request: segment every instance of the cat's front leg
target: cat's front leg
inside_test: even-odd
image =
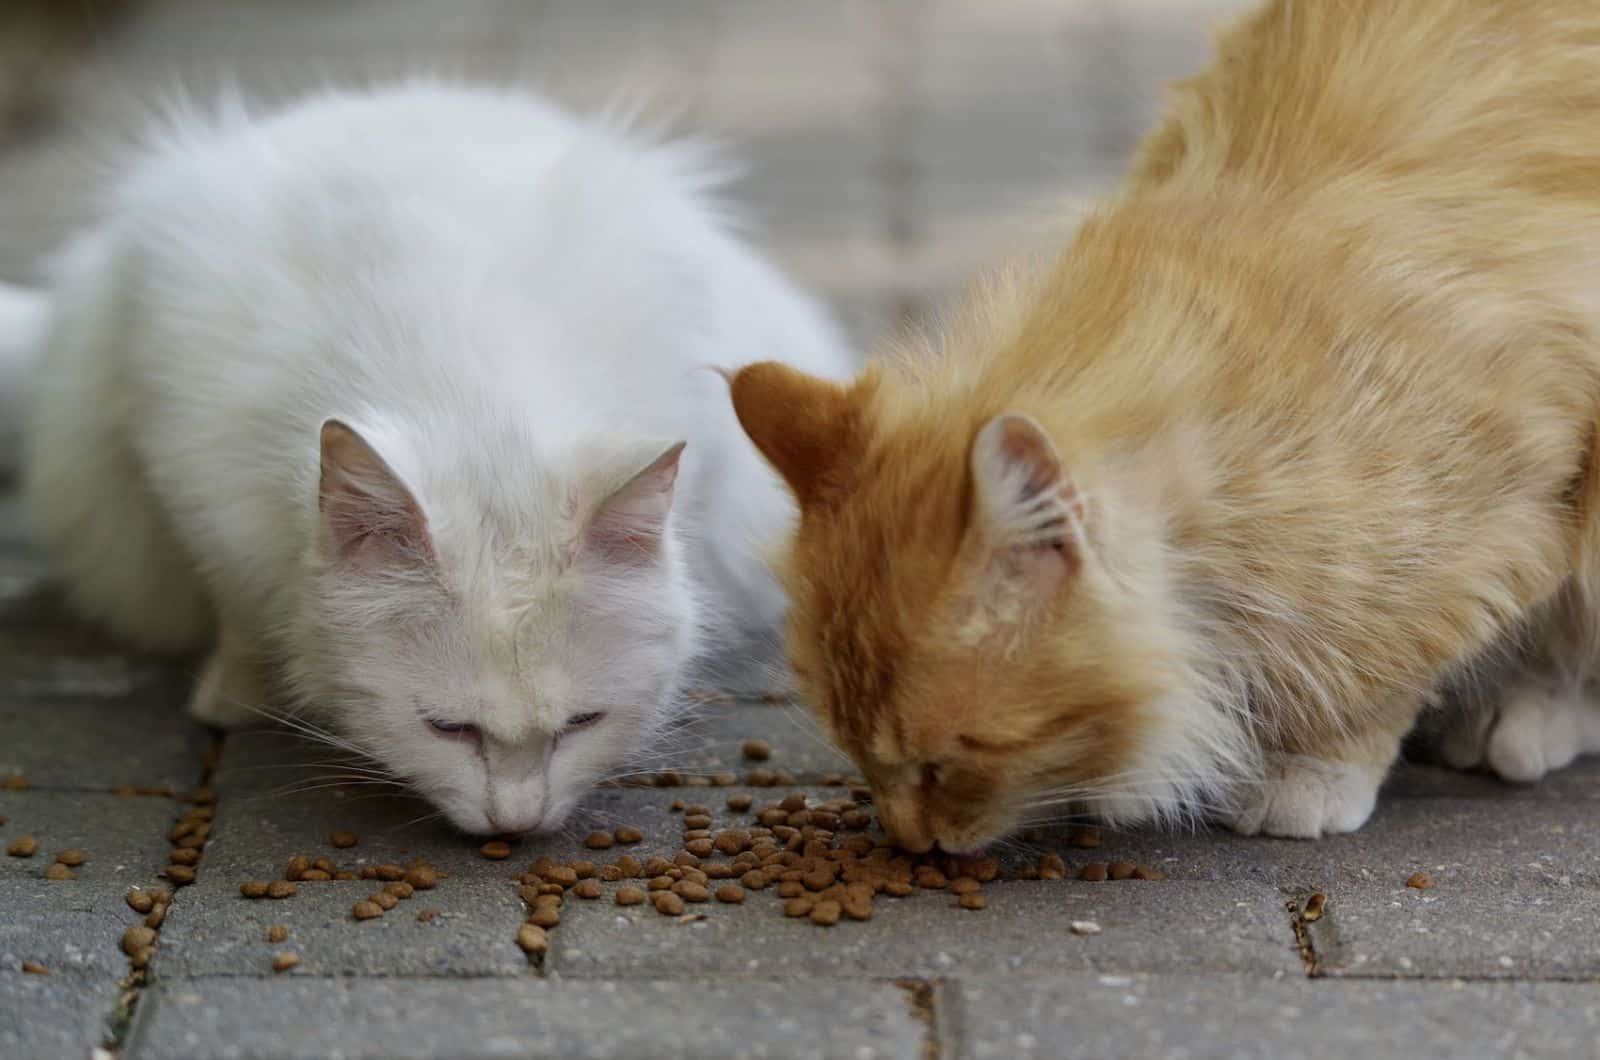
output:
[[[1374,810],[1379,789],[1400,752],[1401,741],[1421,707],[1420,702],[1366,731],[1333,738],[1313,748],[1317,741],[1305,741],[1293,749],[1269,750],[1259,782],[1238,792],[1235,810],[1225,818],[1230,827],[1241,834],[1314,839],[1326,835],[1354,832],[1364,825]]]
[[[1534,676],[1510,689],[1494,712],[1458,719],[1444,737],[1443,752],[1446,763],[1456,768],[1467,769],[1486,765],[1504,780],[1528,784],[1569,765],[1579,756],[1600,751],[1600,706],[1588,689],[1546,681]]]
[[[262,678],[259,658],[245,646],[244,639],[225,630],[207,661],[191,695],[187,712],[197,721],[217,728],[232,729],[263,720],[267,715],[265,710],[266,686]]]

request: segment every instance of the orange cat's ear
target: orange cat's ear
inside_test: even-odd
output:
[[[803,509],[815,501],[820,484],[848,457],[848,441],[853,435],[856,407],[848,389],[834,382],[812,377],[779,362],[761,362],[744,367],[729,379],[734,410],[746,434],[787,483]]]
[[[984,551],[985,595],[1022,602],[1046,600],[1063,580],[1078,570],[1082,562],[1084,543],[1081,527],[1085,514],[1082,498],[1062,463],[1048,434],[1038,422],[1022,414],[1005,414],[990,421],[977,433],[970,459],[975,488],[977,545]]]

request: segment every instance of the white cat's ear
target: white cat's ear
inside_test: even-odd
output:
[[[1048,434],[1036,420],[1021,414],[1005,414],[992,419],[977,433],[970,459],[976,509],[974,524],[986,561],[983,577],[992,590],[1013,587],[1025,595],[1045,599],[1061,581],[1080,569],[1084,545],[1082,529],[1085,512],[1082,497],[1062,463]]]
[[[668,446],[596,506],[585,528],[583,542],[585,550],[610,563],[628,565],[652,562],[658,556],[670,512],[680,459],[686,443],[680,441]]]
[[[368,566],[431,561],[434,555],[427,521],[415,497],[378,453],[354,429],[332,418],[323,423],[320,434],[321,459],[319,501],[323,529],[334,554],[348,562]]]

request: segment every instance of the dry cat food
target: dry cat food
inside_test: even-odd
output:
[[[129,907],[141,915],[149,913],[155,904],[155,900],[150,892],[135,888],[126,893],[125,900]]]
[[[526,953],[530,955],[536,955],[543,954],[548,951],[549,943],[548,935],[544,928],[531,923],[526,923],[519,927],[516,938],[517,945]]]
[[[274,956],[272,963],[272,970],[276,973],[282,973],[297,967],[301,962],[301,958],[296,954],[289,952],[282,952]]]
[[[383,891],[379,891],[371,895],[368,900],[376,904],[385,911],[393,910],[399,903],[399,899],[393,895]]]
[[[616,904],[623,906],[639,905],[646,901],[647,895],[645,891],[633,886],[622,886],[617,891],[615,897]]]
[[[266,937],[269,942],[276,944],[285,941],[289,935],[289,929],[286,925],[280,924],[272,924],[267,930]]]
[[[504,841],[495,840],[484,843],[480,849],[480,854],[485,858],[492,860],[504,860],[510,856],[511,850],[510,844]]]
[[[0,780],[0,787],[9,790],[26,790],[30,787],[29,783],[22,775],[14,773],[10,773]]]
[[[46,879],[54,881],[68,881],[76,879],[76,875],[69,866],[59,863],[53,863],[46,870],[44,874]]]
[[[193,867],[175,864],[169,864],[162,874],[176,885],[183,886],[193,883],[196,877],[196,872]]]
[[[1118,881],[1132,878],[1137,867],[1132,863],[1124,862],[1113,862],[1109,867],[1109,873],[1110,879]]]
[[[42,964],[36,961],[24,960],[21,965],[22,972],[33,975],[46,976],[50,975],[49,970]]]
[[[142,924],[129,925],[123,934],[122,947],[124,953],[131,957],[135,956],[138,952],[149,948],[154,945],[156,938],[156,931]]]
[[[25,835],[13,840],[7,847],[7,854],[14,857],[25,858],[34,856],[38,849],[38,842],[35,836]]]
[[[1109,877],[1108,869],[1105,863],[1093,862],[1085,865],[1080,872],[1080,879],[1090,882],[1105,882]]]
[[[674,916],[682,915],[684,911],[684,903],[681,897],[670,891],[657,891],[652,896],[652,901],[657,912],[663,915]]]
[[[620,844],[635,844],[643,841],[644,835],[642,830],[633,826],[623,826],[616,829],[613,834],[615,841]]]
[[[1303,920],[1307,922],[1313,922],[1321,919],[1324,914],[1327,900],[1325,895],[1319,892],[1312,894],[1307,900],[1302,915]]]
[[[440,910],[430,908],[422,910],[418,913],[416,918],[419,923],[428,923],[432,921],[440,915]]]
[[[370,900],[361,900],[354,903],[352,910],[353,917],[357,920],[367,920],[382,917],[384,913],[382,906]]]
[[[358,837],[356,833],[349,831],[335,831],[330,836],[330,842],[333,847],[340,849],[347,849],[356,846],[358,842]]]
[[[269,883],[266,894],[269,899],[285,899],[293,896],[298,892],[295,884],[287,880],[277,880]]]
[[[88,859],[86,852],[78,848],[69,848],[58,852],[55,856],[55,861],[62,865],[70,867],[78,867],[85,863]]]
[[[742,747],[742,753],[745,758],[752,761],[765,761],[771,758],[772,749],[769,741],[758,739],[753,739],[745,742]]]
[[[603,831],[596,831],[588,834],[585,840],[585,846],[590,849],[598,850],[609,849],[616,840],[611,833]]]
[[[1406,884],[1408,888],[1420,890],[1430,889],[1435,886],[1435,881],[1427,874],[1419,871],[1413,874],[1407,879]]]
[[[572,889],[572,893],[577,897],[584,899],[596,899],[602,896],[602,888],[598,880],[592,879],[580,880]]]
[[[958,902],[960,908],[971,910],[982,910],[986,908],[987,902],[984,894],[974,893],[960,894]]]
[[[267,896],[270,885],[267,881],[253,881],[240,884],[239,889],[242,896],[248,899],[259,899]]]

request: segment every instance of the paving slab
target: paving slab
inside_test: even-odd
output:
[[[12,1058],[83,1058],[110,1037],[122,989],[110,977],[88,978],[55,974],[44,976],[25,974],[10,966],[0,969],[0,1055]]]
[[[1443,882],[1482,887],[1600,887],[1600,819],[1593,800],[1529,798],[1407,798],[1385,800],[1362,831],[1312,842],[1259,837],[1241,837],[1219,829],[1192,833],[1102,832],[1102,847],[1093,851],[1066,849],[1061,853],[1074,868],[1087,860],[1148,862],[1160,865],[1171,877],[1182,879],[1257,881],[1294,892],[1362,884],[1401,885],[1414,871],[1427,871]],[[1059,841],[1047,835],[1031,837],[1035,845],[1048,846]]]
[[[178,691],[182,679],[175,674],[141,691],[110,696],[62,695],[51,698],[0,694],[0,773],[20,772],[33,788],[108,791],[123,787],[166,788],[179,792],[193,786],[202,774],[205,753],[212,740],[208,730],[189,719]],[[10,667],[10,660],[0,659],[0,667]]]
[[[807,710],[796,702],[757,703],[725,701],[702,703],[664,735],[660,745],[651,749],[651,759],[660,761],[662,767],[687,772],[709,773],[730,770],[743,774],[757,766],[790,772],[804,783],[814,783],[831,773],[857,778],[859,771],[846,756],[823,737]],[[771,758],[757,762],[744,759],[741,750],[746,740],[764,740],[771,745]]]
[[[157,797],[121,797],[104,793],[36,790],[20,791],[0,790],[0,851],[21,835],[36,837],[39,852],[27,858],[0,855],[0,882],[37,882],[50,897],[105,885],[115,889],[150,883],[165,864],[170,847],[166,834],[180,813],[175,800]],[[44,881],[43,876],[58,851],[70,848],[83,849],[89,860],[73,869],[78,878],[72,881]]]
[[[115,979],[129,974],[128,958],[119,949],[124,930],[140,919],[123,901],[124,888],[115,885],[9,879],[0,881],[0,908],[6,911],[0,919],[0,972],[19,969],[23,961],[38,961],[54,972],[53,979],[68,976]]]
[[[1447,883],[1428,890],[1371,886],[1352,886],[1329,889],[1325,915],[1308,927],[1322,973],[1331,976],[1559,980],[1600,979],[1600,895],[1588,888],[1498,888]]]
[[[800,1060],[921,1060],[927,1029],[911,1012],[903,991],[889,983],[851,984],[848,991],[824,982],[697,981],[651,982],[520,980],[351,980],[291,976],[268,981],[225,979],[165,980],[141,999],[136,1024],[124,1055],[130,1060],[184,1060],[201,1055],[225,1060],[332,1055],[349,1060],[398,1060],[446,1056],[463,1060],[509,1057],[636,1058],[699,1060],[770,1057]]]
[[[936,1002],[948,1034],[960,1043],[955,1054],[973,1060],[1007,1060],[1136,1057],[1233,1060],[1317,1060],[1420,1056],[1559,1058],[1591,1056],[1600,1030],[1600,995],[1591,984],[1451,982],[1445,983],[1359,982],[1235,976],[1123,975],[1069,975],[952,982],[938,990]]]
[[[604,977],[625,970],[628,975],[650,977],[684,975],[925,977],[1088,970],[1138,971],[1179,969],[1303,974],[1280,894],[1270,888],[1250,884],[1219,886],[1168,881],[1092,885],[1075,881],[1002,881],[986,885],[987,910],[967,911],[946,892],[923,892],[903,899],[877,898],[872,919],[824,928],[783,916],[774,890],[749,895],[741,906],[707,903],[689,910],[704,917],[687,921],[659,915],[649,906],[619,907],[613,901],[614,884],[596,901],[567,900],[545,964],[546,971],[567,976]],[[1079,936],[1070,931],[1070,921],[1089,918],[1103,925],[1102,936]]]

